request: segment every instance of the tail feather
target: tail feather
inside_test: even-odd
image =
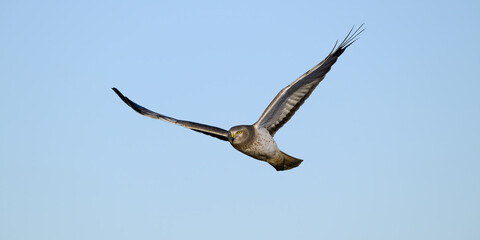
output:
[[[288,170],[299,166],[303,160],[295,158],[281,151],[280,151],[282,158],[280,161],[272,162],[268,162],[278,171]]]

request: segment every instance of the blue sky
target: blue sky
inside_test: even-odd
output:
[[[0,239],[378,239],[480,239],[480,84],[478,76],[480,6],[477,1],[328,1],[249,1],[235,2],[213,1],[0,1],[0,106],[3,112],[0,121]],[[167,123],[146,118],[137,114],[120,101],[110,88],[115,86],[131,99],[153,110],[178,118],[210,124],[227,129],[234,125],[254,123],[278,91],[323,59],[338,39],[343,39],[353,25],[365,23],[366,31],[340,58],[325,79],[297,113],[275,136],[278,145],[286,153],[305,160],[299,168],[279,173],[267,164],[245,156],[225,142]]]

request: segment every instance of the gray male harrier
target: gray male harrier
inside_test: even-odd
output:
[[[175,124],[212,136],[225,141],[229,141],[232,146],[239,151],[258,160],[265,161],[272,165],[277,171],[286,170],[299,166],[303,160],[295,158],[286,154],[279,149],[273,137],[278,130],[288,121],[311,94],[316,87],[324,78],[338,58],[352,43],[356,41],[359,34],[363,32],[362,25],[353,32],[353,27],[338,48],[336,44],[331,52],[324,60],[301,76],[292,83],[280,91],[274,99],[265,110],[257,122],[252,125],[241,125],[232,127],[229,131],[216,127],[188,121],[180,120],[157,113],[143,107],[130,100],[126,97],[116,88],[112,88],[121,99],[135,111],[145,116],[166,121]]]

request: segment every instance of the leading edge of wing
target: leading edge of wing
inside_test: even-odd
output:
[[[155,119],[166,121],[180,126],[185,127],[198,132],[217,138],[224,141],[228,141],[228,131],[217,127],[188,121],[180,120],[160,114],[150,110],[137,104],[126,97],[116,88],[111,88],[120,98],[124,102],[139,114]]]

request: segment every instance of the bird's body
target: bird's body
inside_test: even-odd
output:
[[[282,152],[278,147],[273,137],[266,128],[259,128],[254,125],[241,125],[233,127],[229,130],[229,134],[228,139],[232,146],[239,151],[258,160],[265,161],[272,165],[276,170],[286,170],[298,166],[302,161],[302,160],[291,157]]]
[[[329,70],[346,48],[352,44],[363,30],[360,30],[363,24],[350,36],[351,31],[340,45],[331,52],[325,59],[285,88],[281,90],[269,105],[256,123],[252,125],[241,125],[232,127],[229,131],[224,130],[220,128],[193,122],[180,120],[157,113],[147,109],[131,101],[115,88],[112,88],[124,102],[140,114],[153,118],[162,120],[182,126],[217,138],[225,141],[229,141],[234,148],[243,153],[256,159],[268,162],[277,170],[287,170],[298,166],[303,160],[292,157],[282,152],[278,147],[273,137],[278,130],[289,120],[310,95],[318,84],[322,81]]]
[[[275,157],[278,155],[279,149],[275,141],[265,128],[256,129],[254,126],[247,126],[243,125],[241,126],[237,126],[237,128],[233,128],[229,131],[233,136],[229,138],[231,145],[238,150],[250,156],[259,160],[267,160]],[[247,138],[245,142],[239,142],[240,135],[244,134],[247,131],[253,134]],[[234,130],[238,128],[246,129],[244,131]],[[240,132],[240,134],[236,134],[236,133]],[[238,136],[232,137],[236,135]]]

